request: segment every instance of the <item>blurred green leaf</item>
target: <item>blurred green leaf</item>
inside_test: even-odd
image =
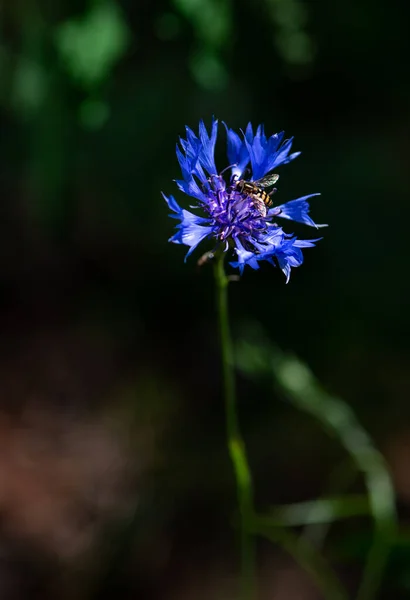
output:
[[[226,0],[174,0],[175,7],[191,22],[200,41],[207,46],[214,48],[219,48],[227,44],[230,40],[230,35],[232,27],[230,6]]]
[[[310,64],[313,61],[315,54],[314,46],[310,37],[305,31],[292,31],[290,32],[280,32],[276,37],[276,44],[280,53],[285,61],[291,64],[298,65]]]
[[[88,99],[81,104],[80,109],[80,121],[85,128],[91,130],[97,130],[104,125],[109,117],[110,111],[108,104],[101,100],[94,100]]]
[[[116,62],[121,58],[126,50],[130,36],[128,29],[121,12],[116,4],[107,0],[94,5],[82,20],[71,20],[61,25],[56,32],[56,41],[58,49],[69,71],[74,79],[87,88],[94,86],[107,78]]]
[[[200,86],[206,89],[217,91],[225,88],[228,81],[228,74],[224,65],[217,55],[206,51],[196,52],[192,57],[190,63],[190,67],[194,78]]]
[[[179,34],[181,30],[181,25],[179,17],[173,13],[164,13],[157,19],[156,24],[156,32],[159,39],[164,40],[172,40],[176,38]]]
[[[192,54],[189,61],[193,77],[200,86],[207,90],[220,91],[226,87],[228,80],[228,72],[224,64],[221,51],[232,43],[232,13],[230,3],[226,0],[174,0],[174,4],[178,11],[191,22],[198,41],[197,47]]]
[[[23,114],[28,115],[37,111],[42,105],[47,92],[48,82],[47,75],[44,68],[38,63],[23,56],[18,61],[14,74],[11,92],[11,102],[16,109]]]
[[[306,5],[298,0],[266,0],[269,13],[272,20],[276,27],[276,32],[274,37],[274,41],[280,54],[285,62],[291,65],[307,65],[313,61],[315,53],[315,47],[312,39],[306,28],[308,17]]]

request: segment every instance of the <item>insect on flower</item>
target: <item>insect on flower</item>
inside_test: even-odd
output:
[[[293,139],[284,140],[284,132],[266,137],[263,125],[258,126],[255,133],[250,123],[241,136],[226,125],[228,166],[219,172],[216,167],[214,155],[218,132],[218,123],[214,118],[210,134],[201,120],[197,136],[190,128],[186,127],[186,139],[181,138],[176,152],[182,173],[182,179],[176,181],[178,188],[195,200],[198,213],[181,208],[173,196],[164,197],[173,214],[171,216],[179,221],[176,233],[170,238],[171,242],[188,246],[187,258],[204,239],[213,240],[213,248],[198,261],[202,264],[220,252],[233,253],[234,259],[230,264],[242,274],[246,265],[257,270],[261,261],[266,261],[280,268],[289,281],[291,268],[300,266],[303,262],[302,248],[313,247],[318,239],[301,240],[293,234],[285,233],[279,225],[272,220],[276,217],[301,223],[316,228],[325,226],[316,224],[309,216],[309,199],[319,194],[311,194],[274,207],[272,197],[277,190],[266,191],[278,181],[279,175],[273,172],[278,167],[294,160],[300,153],[290,153]],[[225,181],[224,173],[229,170],[231,174]],[[244,175],[249,168],[251,172],[249,179]]]
[[[269,194],[264,189],[272,186],[280,179],[278,174],[272,173],[274,174],[269,174],[256,181],[246,181],[242,179],[235,181],[235,175],[233,176],[235,189],[239,192],[244,194],[248,194],[250,198],[252,198],[254,205],[263,217],[266,217],[267,212],[266,207],[271,207],[273,203],[271,197],[277,190],[275,187]]]

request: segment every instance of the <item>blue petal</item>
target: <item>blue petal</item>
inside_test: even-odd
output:
[[[197,155],[196,159],[187,155],[184,155],[177,144],[176,149],[176,153],[178,161],[180,165],[181,171],[184,179],[189,180],[192,176],[192,171],[198,159]]]
[[[182,244],[190,247],[190,248],[185,257],[185,261],[191,253],[192,253],[202,240],[209,236],[212,232],[212,227],[205,227],[191,223],[180,227],[176,234],[169,239],[169,241],[178,244]]]
[[[302,153],[299,151],[291,154],[284,159],[276,162],[273,168],[275,168],[281,164],[287,164],[297,158]]]
[[[266,146],[267,141],[266,136],[264,130],[264,126],[265,125],[261,124],[257,127],[257,129],[255,137],[260,139],[261,143],[263,147]]]
[[[255,137],[251,144],[245,136],[245,143],[249,154],[252,167],[252,179],[256,180],[261,178],[267,171],[264,170],[263,165],[265,157],[265,154],[262,149],[260,144],[260,140],[255,141],[256,139]]]
[[[175,215],[172,214],[168,216],[172,217],[170,218],[182,218],[182,209],[178,204],[175,199],[172,195],[168,198],[163,192],[162,195],[171,210],[177,214]]]
[[[176,183],[179,189],[185,193],[205,203],[208,201],[207,195],[203,192],[193,177],[188,180],[175,180]]]
[[[177,215],[169,215],[173,218],[177,218],[181,219],[181,224],[176,227],[179,227],[191,224],[207,224],[212,223],[210,219],[198,216],[191,212],[181,208],[178,204],[175,199],[172,195],[168,198],[163,192],[162,194],[169,207]]]
[[[250,266],[254,270],[260,269],[257,261],[259,256],[254,253],[250,252],[246,252],[244,253],[238,254],[238,260],[228,263],[234,268],[238,268],[241,275],[243,274],[244,269],[246,265]]]
[[[270,168],[274,168],[281,164],[287,159],[293,143],[293,137],[284,142],[272,155],[274,154],[273,166]]]
[[[194,132],[187,126],[185,127],[186,131],[187,139],[185,143],[187,146],[187,148],[192,148],[193,150],[199,148],[200,144],[200,142],[198,138]]]
[[[317,193],[315,194],[311,194],[286,203],[268,211],[270,214],[304,224],[317,228],[327,226],[323,224],[316,224],[309,216],[310,205],[307,200],[321,194]],[[278,211],[281,210],[278,215]]]
[[[234,268],[239,268],[240,273],[242,276],[244,269],[245,265],[248,265],[255,270],[259,269],[258,260],[258,255],[254,252],[244,249],[244,248],[238,238],[234,238],[235,246],[235,250],[238,260],[233,262],[228,263]]]
[[[284,233],[282,229],[276,225],[272,225],[268,230],[268,231],[259,236],[259,244],[255,243],[255,245],[258,249],[261,254],[266,252],[267,247],[272,250],[281,246],[286,238]]]
[[[254,137],[252,125],[249,121],[244,136],[248,143],[252,144]]]
[[[258,126],[255,137],[249,124],[244,137],[245,143],[250,156],[252,167],[252,180],[258,180],[278,166],[289,162],[298,156],[300,153],[289,154],[293,142],[293,138],[286,141],[281,145],[284,135],[284,131],[273,135],[267,140],[263,126]]]
[[[231,129],[224,123],[227,134],[227,152],[229,164],[235,166],[232,170],[232,175],[236,175],[240,179],[250,159],[246,144],[240,137],[238,134]]]
[[[299,240],[296,238],[292,238],[287,241],[277,253],[276,256],[279,266],[286,276],[286,283],[288,283],[290,278],[291,269],[300,266],[303,262],[304,259],[303,254],[300,248],[309,247],[313,247],[318,240]]]
[[[284,137],[284,131],[281,131],[280,133],[274,134],[269,138],[268,143],[268,149],[269,153],[275,153],[279,147]]]
[[[309,240],[300,240],[295,237],[286,236],[281,228],[274,227],[259,239],[265,245],[262,251],[256,255],[258,261],[265,260],[275,266],[275,260],[286,276],[286,284],[290,278],[291,268],[299,266],[303,263],[303,256],[301,248],[313,247],[319,239]],[[261,243],[257,246],[261,249]]]
[[[174,243],[188,245],[190,249],[187,254],[186,259],[201,241],[208,236],[212,234],[212,227],[210,224],[210,220],[196,215],[186,210],[181,208],[175,200],[173,196],[168,197],[162,194],[169,207],[177,215],[169,215],[182,221],[177,226],[177,232],[168,240]]]
[[[200,151],[199,160],[202,166],[206,169],[209,174],[217,174],[214,157],[215,144],[216,144],[218,128],[218,121],[213,118],[212,123],[211,136],[209,136],[203,121],[201,119],[199,126],[199,134],[202,146]]]
[[[290,280],[291,268],[297,267],[302,264],[304,259],[301,250],[298,248],[293,247],[292,249],[288,248],[278,252],[276,256],[277,261],[279,266],[285,275],[287,284]]]
[[[179,139],[182,149],[185,154],[187,159],[192,167],[193,169],[198,161],[201,148],[201,142],[189,128],[186,128],[187,134],[187,141],[180,137]]]
[[[322,240],[324,238],[315,238],[317,239],[303,240],[298,239],[294,241],[294,246],[301,248],[307,248],[314,247],[316,243],[317,242]]]
[[[214,153],[217,136],[217,121],[213,118],[211,134],[210,137],[202,120],[199,125],[199,137],[188,127],[186,127],[186,139],[180,138],[179,141],[181,148],[177,145],[176,152],[178,161],[180,165],[184,181],[178,181],[178,187],[186,193],[204,202],[206,201],[206,196],[203,188],[208,189],[209,187],[208,177],[205,173],[204,169],[210,174],[216,174],[216,169],[214,159]],[[197,183],[194,177],[197,177],[201,186]]]
[[[241,149],[244,145],[246,147],[244,143],[236,132],[231,129],[227,127],[226,123],[223,123],[226,129],[227,135],[227,152],[228,160],[230,164],[238,163]]]

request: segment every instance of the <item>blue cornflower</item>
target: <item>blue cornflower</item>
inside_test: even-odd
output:
[[[286,233],[272,220],[277,217],[291,220],[318,228],[325,225],[316,225],[309,215],[309,199],[319,194],[311,194],[269,209],[238,182],[244,182],[249,163],[252,173],[249,182],[260,180],[277,167],[295,159],[300,152],[290,154],[293,138],[284,141],[284,132],[267,137],[263,126],[259,125],[255,134],[250,123],[241,136],[225,125],[227,134],[227,151],[229,167],[220,172],[216,169],[214,154],[218,131],[218,121],[213,119],[210,136],[202,120],[199,124],[199,136],[186,126],[186,139],[181,139],[176,151],[183,178],[176,181],[178,188],[196,200],[196,208],[201,209],[201,216],[181,208],[173,197],[163,196],[172,212],[170,216],[180,221],[176,227],[177,232],[169,241],[189,246],[188,257],[203,239],[210,238],[215,241],[214,251],[232,252],[235,258],[230,264],[242,273],[246,264],[258,270],[260,261],[265,260],[280,267],[289,282],[291,268],[303,264],[302,248],[313,247],[319,239],[301,240],[294,235]],[[232,173],[228,184],[222,174],[230,168]]]

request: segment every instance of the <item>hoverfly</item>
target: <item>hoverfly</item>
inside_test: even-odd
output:
[[[242,179],[233,182],[234,189],[238,192],[246,195],[252,199],[254,207],[258,210],[262,217],[266,217],[268,207],[272,205],[271,195],[276,192],[276,187],[269,193],[265,191],[265,188],[271,187],[280,179],[278,174],[272,173],[274,174],[269,174],[256,181],[246,181]]]

